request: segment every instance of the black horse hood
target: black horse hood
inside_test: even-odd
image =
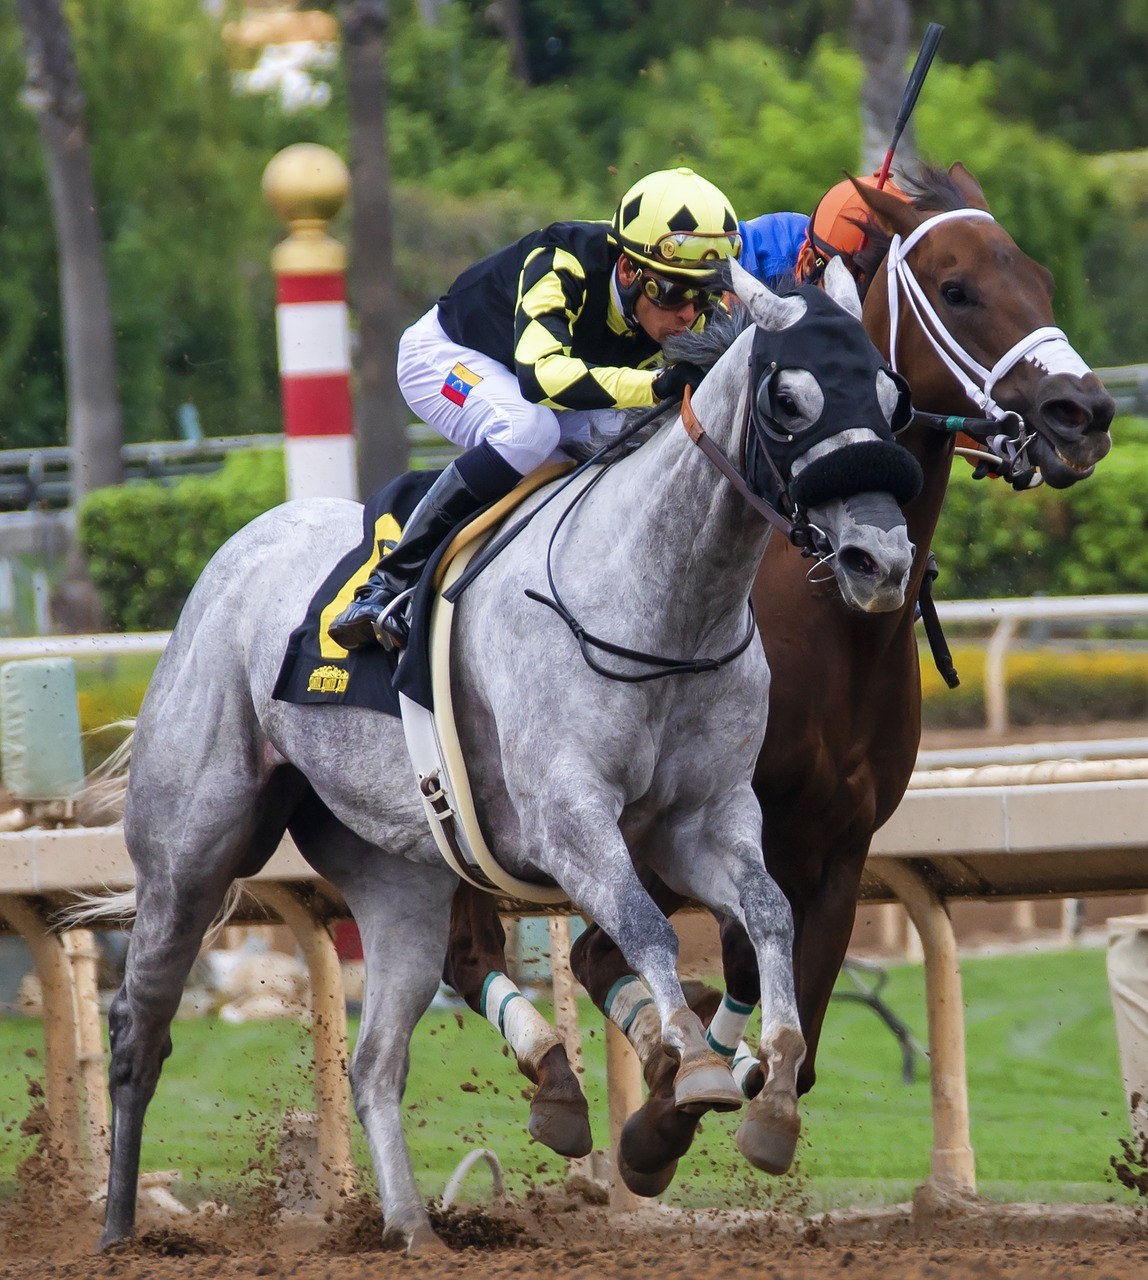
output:
[[[894,442],[894,432],[907,424],[912,413],[908,385],[886,363],[860,324],[821,289],[808,285],[792,291],[806,302],[806,312],[796,323],[775,332],[756,328],[751,355],[751,420],[746,459],[749,484],[764,498],[803,508],[868,490],[887,491],[903,504],[918,493],[923,482],[919,466],[909,452]],[[794,433],[777,420],[777,373],[784,369],[803,369],[815,376],[825,400],[818,421]],[[812,462],[793,479],[793,464],[815,446],[845,430],[864,429],[876,437],[841,447]],[[898,387],[899,401],[890,424],[878,397],[878,374],[884,372]]]

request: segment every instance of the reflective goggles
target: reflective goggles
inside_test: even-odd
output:
[[[661,261],[676,267],[693,267],[708,263],[716,263],[728,257],[740,257],[742,242],[740,234],[736,232],[718,234],[678,231],[663,234],[652,246],[652,256]]]
[[[664,279],[641,272],[641,287],[644,294],[656,307],[668,310],[676,310],[692,303],[700,312],[707,312],[720,302],[724,292],[723,288],[716,284],[702,286],[690,285]]]

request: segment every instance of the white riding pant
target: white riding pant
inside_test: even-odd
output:
[[[548,461],[566,459],[563,443],[609,437],[620,428],[624,410],[555,410],[525,400],[514,372],[485,354],[454,343],[440,327],[437,305],[403,333],[399,346],[397,366],[398,384],[407,403],[418,417],[465,450],[486,440],[509,465],[523,475]]]

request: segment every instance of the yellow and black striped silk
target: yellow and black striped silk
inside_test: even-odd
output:
[[[529,254],[522,269],[515,318],[514,368],[526,399],[558,409],[584,409],[645,407],[655,403],[652,384],[654,374],[649,369],[592,363],[574,354],[574,328],[587,303],[587,283],[584,265],[569,250],[554,246],[541,246]],[[628,331],[616,305],[611,305],[605,318],[610,329],[621,337]],[[657,358],[653,353],[641,363],[649,363]]]
[[[625,321],[611,287],[619,250],[607,223],[565,222],[539,229],[465,270],[439,302],[438,317],[445,332],[456,344],[483,352],[516,373],[524,398],[560,409],[642,407],[653,403],[653,365],[661,363],[661,347],[640,328]]]

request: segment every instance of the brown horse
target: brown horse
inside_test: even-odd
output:
[[[799,1077],[799,1093],[812,1088],[817,1045],[827,1005],[851,935],[860,878],[873,834],[901,803],[914,765],[920,738],[920,683],[914,614],[947,485],[955,445],[952,433],[921,417],[901,438],[922,465],[926,484],[905,512],[916,551],[906,605],[892,614],[862,614],[848,609],[834,587],[810,582],[807,561],[781,538],[770,540],[753,593],[772,677],[768,728],[753,785],[762,806],[766,863],[793,908],[796,993],[807,1052]],[[858,187],[873,216],[868,248],[855,266],[872,284],[864,299],[864,325],[878,347],[910,381],[915,408],[923,415],[1007,414],[1025,438],[1028,460],[1054,488],[1086,478],[1109,450],[1114,402],[1053,326],[1051,273],[1027,257],[994,219],[960,211],[988,211],[982,190],[963,165],[922,172],[909,203],[866,187]],[[655,1195],[668,1184],[695,1131],[699,1116],[677,1112],[667,1088],[675,1065],[649,1052],[643,1056],[650,1098],[626,1125],[618,1162],[627,1183],[640,1194]],[[491,899],[463,885],[456,897],[446,978],[481,1013],[485,976],[504,968],[503,935]],[[531,1128],[540,1139],[580,1148],[584,1104],[559,1045],[539,1067]],[[573,947],[574,971],[600,1009],[630,972],[615,945],[593,926]],[[754,955],[738,925],[722,925],[723,964],[728,993],[739,1005],[754,1006],[761,995]],[[928,307],[914,306],[904,280],[882,269],[892,244],[894,255],[928,221],[905,257]],[[656,882],[649,889],[667,914],[683,902]],[[943,326],[964,358],[954,361],[952,344],[930,340],[925,328]],[[754,1067],[746,1080],[747,1093],[762,1087],[761,1069]],[[896,308],[896,351],[890,356],[890,303]],[[716,992],[698,1002],[703,1018],[715,1011]]]

